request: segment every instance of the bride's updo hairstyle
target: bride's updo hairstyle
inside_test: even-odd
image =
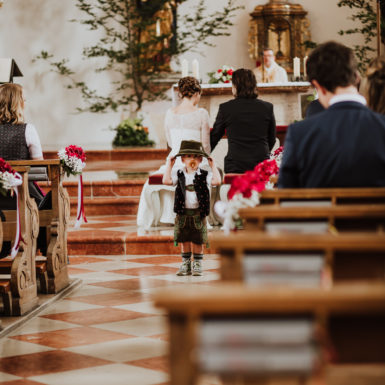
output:
[[[368,106],[373,110],[378,113],[385,114],[385,57],[378,57],[371,62],[367,70],[367,96]]]
[[[17,84],[9,83],[4,84],[0,85],[0,123],[18,124],[23,123],[23,113],[24,107],[23,90],[21,86]]]
[[[257,98],[258,95],[257,90],[257,85],[256,78],[252,70],[246,69],[239,69],[234,71],[232,77],[232,83],[236,90],[236,98],[253,99]]]
[[[196,78],[189,76],[180,79],[178,83],[178,87],[179,93],[181,98],[190,98],[195,94],[198,92],[200,95],[201,91],[201,87],[198,80]]]

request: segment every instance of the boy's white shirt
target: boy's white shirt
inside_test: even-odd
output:
[[[199,167],[196,172],[192,173],[188,173],[185,166],[182,168],[172,170],[172,180],[174,187],[178,181],[177,171],[182,170],[185,176],[186,186],[192,184],[196,173],[201,174],[201,170]],[[199,208],[199,204],[196,193],[195,191],[190,191],[186,190],[186,194],[185,207],[191,209]],[[208,171],[206,179],[207,184],[210,188],[212,180],[212,171]]]

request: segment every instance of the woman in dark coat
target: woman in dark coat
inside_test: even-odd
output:
[[[225,164],[224,169],[225,173],[243,173],[254,168],[257,164],[268,158],[276,139],[276,124],[272,104],[261,100],[257,99],[256,84],[256,80],[255,76],[251,70],[243,69],[239,69],[233,73],[232,82],[234,99],[220,105],[217,117],[210,135],[211,150],[212,151],[226,132],[228,140],[228,152],[225,158]]]

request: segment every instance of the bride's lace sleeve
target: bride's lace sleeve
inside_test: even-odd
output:
[[[169,147],[171,148],[171,142],[170,125],[170,110],[167,110],[164,122],[164,126],[166,139]]]
[[[211,150],[210,145],[210,131],[209,116],[208,111],[202,108],[201,111],[201,120],[202,124],[201,129],[201,138],[203,147],[206,153],[210,154]]]

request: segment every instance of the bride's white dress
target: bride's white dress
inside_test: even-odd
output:
[[[182,140],[193,140],[201,142],[206,153],[210,154],[210,135],[209,116],[207,111],[201,107],[196,110],[188,113],[178,114],[171,109],[167,111],[165,118],[166,139],[171,150],[168,158],[176,155],[179,151]],[[173,210],[174,202],[174,195],[175,187],[163,185],[149,185],[147,180],[143,188],[140,199],[137,216],[137,225],[145,229],[162,224],[174,224],[175,214]],[[178,169],[182,167],[182,162],[179,156],[175,163],[174,168]],[[164,173],[166,165],[162,165],[154,174]],[[207,159],[204,158],[200,166],[204,168],[208,167]]]

